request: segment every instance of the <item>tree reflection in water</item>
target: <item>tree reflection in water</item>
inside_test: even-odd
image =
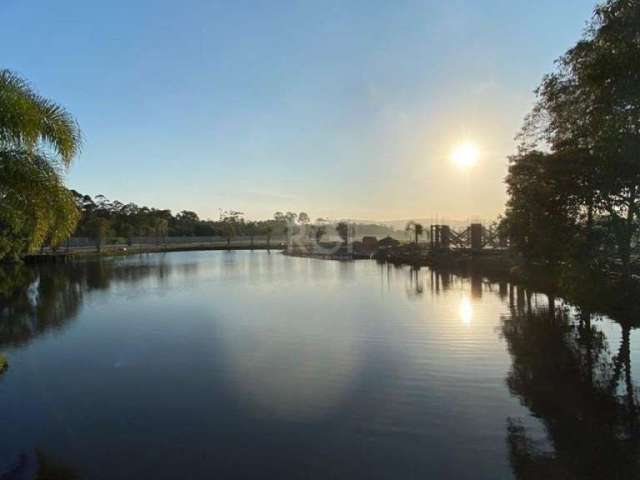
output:
[[[407,283],[405,287],[408,298],[413,299],[418,299],[423,295],[424,291],[424,286],[420,270],[420,266],[412,266],[409,272],[409,278]]]
[[[134,285],[152,276],[161,281],[171,273],[171,266],[161,259],[154,262],[143,261],[137,262],[130,259],[107,259],[99,261],[81,261],[60,265],[45,265],[33,268],[17,264],[0,268],[0,349],[23,345],[39,335],[62,328],[66,323],[75,318],[87,294],[93,291],[108,290],[115,281]],[[180,273],[185,274],[194,273],[186,265]]]
[[[75,480],[80,478],[77,472],[72,468],[62,463],[40,450],[36,450],[32,452],[20,454],[13,464],[3,471],[0,470],[0,480]]]
[[[509,305],[509,314],[501,318],[500,334],[505,340],[513,363],[505,381],[511,393],[541,421],[546,433],[546,439],[540,439],[518,418],[507,418],[507,441],[514,478],[525,480],[553,479],[640,479],[640,407],[637,388],[633,384],[631,368],[631,332],[638,324],[640,306],[628,289],[575,278],[568,293],[582,308],[571,308],[550,295],[539,306],[538,301],[545,296],[504,281],[490,282],[475,273],[432,269],[430,273],[430,290],[435,293],[446,292],[452,282],[459,282],[475,298],[480,298],[484,292],[494,292]],[[614,347],[599,326],[601,317],[593,312],[603,312],[620,327],[620,343]]]
[[[511,418],[507,420],[507,438],[513,471],[517,479],[623,479],[638,478],[640,463],[639,411],[637,395],[631,379],[630,342],[631,322],[621,321],[622,340],[616,353],[610,352],[605,334],[593,325],[591,312],[581,311],[575,316],[568,308],[556,308],[554,299],[550,298],[546,308],[531,307],[530,295],[524,294],[525,301],[511,302],[511,313],[502,319],[501,331],[512,359],[512,366],[506,381],[510,390],[543,424],[547,434],[549,448],[532,439],[521,421]]]
[[[146,259],[106,259],[98,261],[81,261],[60,265],[48,265],[29,267],[19,264],[7,265],[0,268],[0,350],[24,345],[42,334],[60,329],[76,317],[87,295],[94,291],[106,290],[118,282],[133,285],[151,277],[163,281],[172,271],[171,266],[161,257],[154,257],[153,261]],[[70,480],[80,478],[76,471],[37,449],[20,453],[10,465],[0,465],[0,480]],[[198,267],[193,264],[181,264],[178,273],[184,275],[193,274]]]
[[[620,324],[621,342],[612,347],[593,312],[608,310],[602,305],[574,310],[557,306],[553,296],[541,307],[535,301],[539,297],[524,289],[505,283],[492,283],[477,275],[471,275],[463,286],[474,300],[494,292],[509,305],[509,314],[501,318],[500,331],[511,357],[511,367],[506,380],[509,391],[543,423],[547,439],[541,442],[520,418],[507,418],[507,442],[514,476],[519,479],[638,479],[640,467],[640,418],[637,392],[632,380],[630,337],[637,314],[618,310],[612,315]],[[161,282],[174,271],[184,275],[196,272],[196,263],[172,267],[156,256],[154,261],[129,259],[83,262],[34,268],[16,266],[0,271],[0,350],[27,343],[41,334],[61,328],[76,316],[89,293],[110,288],[119,282],[131,286],[151,277]],[[12,465],[0,467],[0,480],[19,478],[78,478],[74,472],[48,460],[40,453],[23,453]],[[413,299],[424,297],[424,292],[441,293],[463,284],[462,278],[445,271],[411,269],[405,279],[406,294]],[[381,265],[381,274],[387,279],[405,270]],[[351,270],[342,270],[343,275],[352,275]],[[612,300],[608,304],[622,304]]]

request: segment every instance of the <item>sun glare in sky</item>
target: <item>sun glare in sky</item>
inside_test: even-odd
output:
[[[466,169],[471,167],[477,162],[478,158],[478,152],[477,148],[474,144],[470,143],[462,143],[455,147],[452,153],[451,157],[453,161],[458,167],[462,169]]]

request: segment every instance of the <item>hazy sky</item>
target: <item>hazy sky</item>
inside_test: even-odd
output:
[[[593,0],[410,0],[315,1],[109,0],[0,0],[0,66],[22,73],[40,92],[66,106],[78,118],[87,144],[68,175],[68,184],[81,192],[173,210],[193,209],[204,217],[217,217],[219,208],[245,211],[248,217],[269,218],[275,210],[307,210],[313,218],[403,219],[438,215],[451,218],[492,217],[503,208],[506,156],[513,151],[513,138],[533,100],[532,91],[557,58],[578,39],[594,6]],[[450,161],[451,149],[464,140],[474,142],[482,152],[478,164],[466,173]]]

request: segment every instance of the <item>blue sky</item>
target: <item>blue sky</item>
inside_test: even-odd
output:
[[[513,139],[533,101],[532,91],[557,58],[578,39],[595,5],[591,0],[464,0],[308,1],[114,0],[106,2],[79,0],[0,0],[0,65],[24,75],[40,92],[66,106],[78,119],[86,139],[83,152],[68,173],[68,185],[82,192],[162,208],[195,210],[203,217],[217,217],[219,208],[242,210],[251,218],[267,218],[276,210],[305,210],[315,217],[376,219],[493,217],[503,208],[506,156],[514,151]],[[450,161],[451,150],[463,140],[475,143],[481,153],[477,165],[463,172]]]

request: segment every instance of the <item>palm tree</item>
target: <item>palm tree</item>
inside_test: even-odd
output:
[[[55,247],[71,235],[80,217],[73,195],[63,184],[62,174],[79,151],[81,144],[81,133],[75,120],[64,108],[37,94],[24,79],[8,70],[0,70],[0,258],[16,258],[48,241]]]
[[[405,230],[408,232],[413,232],[413,233],[415,237],[415,244],[417,247],[418,241],[418,237],[422,235],[424,231],[424,227],[419,223],[413,222],[415,221],[411,221],[409,222],[408,222]]]
[[[0,143],[3,149],[22,149],[31,153],[42,154],[43,147],[53,150],[55,156],[45,155],[52,164],[59,160],[64,166],[69,166],[73,157],[79,153],[81,142],[81,135],[78,125],[69,112],[62,107],[37,94],[25,80],[9,70],[0,70]]]

